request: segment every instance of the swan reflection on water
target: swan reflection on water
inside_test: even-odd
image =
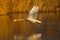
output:
[[[41,33],[37,34],[34,34],[28,37],[26,37],[18,36],[14,35],[14,40],[41,40]]]

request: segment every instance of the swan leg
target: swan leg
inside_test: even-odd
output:
[[[42,22],[37,20],[37,21],[35,22],[40,23]]]

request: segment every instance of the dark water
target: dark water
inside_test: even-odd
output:
[[[42,34],[41,38],[43,38],[41,40],[58,40],[56,39],[60,40],[59,36],[60,38],[60,17],[59,12],[55,13],[48,13],[50,14],[46,13],[40,13],[38,16],[39,21],[41,18],[42,23],[40,24],[37,23],[33,24],[29,22],[25,21],[19,21],[15,22],[13,21],[14,19],[23,18],[27,17],[27,14],[20,13],[18,14],[14,13],[16,14],[9,14],[0,16],[0,40],[27,40],[29,36],[36,34],[42,33],[40,34]],[[14,39],[14,36],[18,37],[16,38],[18,39]],[[19,36],[21,38],[22,36],[22,39],[19,39]],[[35,40],[40,40],[39,38]],[[39,15],[40,15],[40,16],[39,17]]]

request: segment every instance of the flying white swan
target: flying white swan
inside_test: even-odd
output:
[[[39,7],[37,6],[33,6],[33,7],[29,13],[28,17],[24,19],[16,19],[13,21],[19,21],[24,20],[32,22],[33,23],[37,23],[35,22],[40,23],[42,22],[37,20],[36,20]]]

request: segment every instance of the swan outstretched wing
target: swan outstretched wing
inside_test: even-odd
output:
[[[36,19],[37,17],[37,15],[39,7],[37,6],[33,6],[33,7],[29,13],[28,18],[31,18]]]

